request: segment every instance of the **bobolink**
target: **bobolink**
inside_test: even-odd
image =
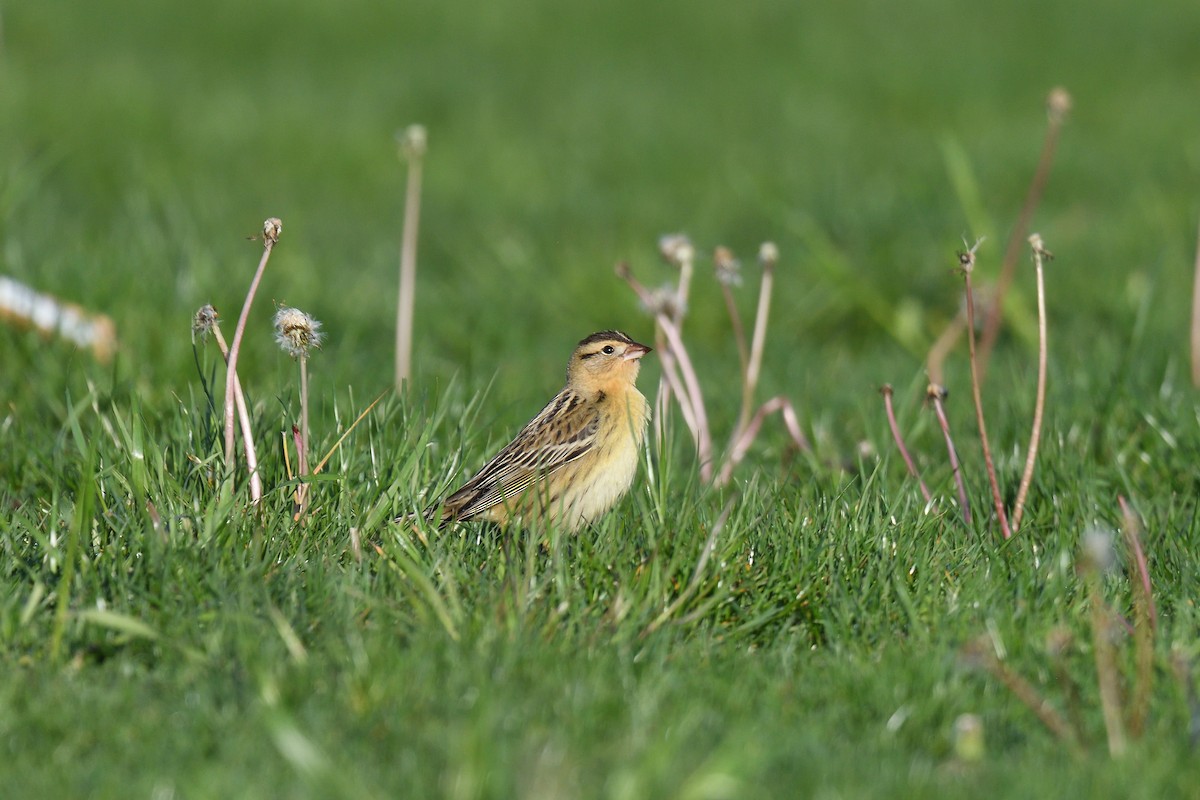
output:
[[[570,359],[564,388],[492,459],[457,491],[425,512],[429,519],[440,517],[442,526],[453,520],[483,519],[504,525],[512,521],[545,522],[571,533],[605,513],[627,492],[633,480],[649,417],[649,405],[635,385],[642,357],[651,350],[623,333],[611,330],[595,333],[580,341]]]

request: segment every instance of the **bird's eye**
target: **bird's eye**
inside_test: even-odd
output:
[[[603,353],[607,355],[611,355],[615,353],[615,348],[611,345],[606,345],[602,350]]]

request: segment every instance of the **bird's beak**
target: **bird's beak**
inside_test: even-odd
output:
[[[637,360],[653,350],[649,347],[638,343],[633,343],[627,348],[622,357],[622,360],[627,361]]]

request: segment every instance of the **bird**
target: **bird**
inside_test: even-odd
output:
[[[517,435],[461,487],[425,511],[426,519],[438,521],[441,528],[455,521],[484,520],[503,525],[547,524],[571,534],[600,517],[619,501],[632,485],[650,414],[650,406],[635,384],[641,360],[652,349],[615,329],[591,333],[577,344],[567,365],[565,386]]]

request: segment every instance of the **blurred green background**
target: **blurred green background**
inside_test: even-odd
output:
[[[0,2],[0,273],[114,318],[123,349],[114,365],[0,324],[0,666],[0,785],[16,796],[194,792],[198,796],[571,796],[789,797],[811,785],[816,796],[1169,796],[1195,790],[1184,692],[1169,678],[1168,647],[1196,657],[1197,411],[1187,379],[1187,330],[1200,201],[1200,7],[1193,0],[1006,2],[534,2]],[[657,255],[658,236],[687,231],[702,255],[685,329],[720,443],[738,407],[737,355],[707,254],[727,244],[747,263],[742,313],[753,312],[758,243],[773,239],[782,251],[760,395],[790,395],[818,453],[788,462],[773,422],[727,493],[699,487],[681,426],[619,511],[548,568],[537,537],[519,537],[515,559],[472,530],[418,548],[393,525],[361,562],[351,552],[349,529],[420,505],[443,483],[477,465],[557,388],[572,344],[607,326],[649,338],[653,327],[611,268],[623,259],[652,287],[675,277]],[[962,348],[947,364],[951,411],[978,517],[959,526],[940,432],[921,406],[925,352],[961,303],[954,252],[981,235],[980,282],[993,277],[1042,147],[1047,92],[1060,85],[1075,99],[1034,225],[1049,246],[1050,387],[1044,442],[1023,536],[1004,543],[991,531]],[[1095,693],[1085,597],[1073,566],[1080,530],[1118,522],[1118,492],[1140,509],[1163,621],[1149,734],[1124,763],[1107,759]],[[296,367],[271,341],[273,303],[295,304],[323,321],[329,341],[312,363],[314,427],[322,454],[359,408],[392,383],[396,278],[405,175],[394,134],[414,122],[428,129],[416,308],[416,400],[387,400],[338,451],[310,525],[293,525],[277,435],[294,420]],[[284,226],[252,316],[239,371],[253,405],[268,483],[267,513],[227,512],[210,468],[221,458],[204,393],[188,330],[194,309],[211,301],[232,328],[262,248],[251,237],[271,215]],[[1041,643],[1059,625],[1076,633],[1070,666],[1084,687],[1088,756],[1075,761],[998,682],[962,670],[960,645],[984,632],[1008,644],[1012,665],[1060,701]],[[1015,486],[1034,393],[1034,344],[1016,323],[1002,336],[985,398],[1003,486]],[[902,424],[940,504],[928,510],[893,453],[876,387],[894,382]],[[717,516],[733,497],[728,527],[683,623],[643,635],[687,582]],[[989,754],[974,770],[953,761],[954,719],[966,711],[984,716]],[[1032,270],[1021,267],[1010,306],[1018,323],[1033,317]],[[522,546],[538,591],[520,593]],[[1121,612],[1128,586],[1114,576],[1108,597]],[[453,605],[448,636],[435,610]],[[96,515],[78,497],[99,489]]]
[[[404,175],[393,134],[414,121],[429,130],[418,276],[416,364],[421,380],[464,373],[475,387],[498,373],[501,396],[551,391],[571,343],[595,328],[620,327],[648,337],[650,326],[610,268],[623,258],[651,285],[671,277],[654,252],[659,234],[685,230],[704,254],[725,243],[749,262],[760,241],[772,238],[784,254],[764,385],[812,404],[919,373],[923,351],[957,307],[959,283],[949,272],[962,239],[987,235],[979,270],[993,275],[1040,151],[1048,89],[1064,85],[1075,100],[1044,201],[1033,222],[1057,256],[1048,279],[1055,350],[1123,348],[1139,304],[1153,303],[1147,334],[1171,343],[1152,365],[1184,355],[1200,146],[1194,99],[1200,95],[1200,6],[1164,1],[1151,10],[1124,2],[712,2],[248,3],[48,2],[3,5],[1,271],[38,288],[114,316],[124,346],[121,367],[151,391],[168,392],[195,374],[186,334],[191,311],[207,301],[235,320],[260,248],[245,241],[268,215],[284,219],[284,239],[266,275],[253,323],[265,332],[274,301],[298,305],[323,320],[330,336],[317,378],[373,391],[391,382],[396,270]],[[700,279],[690,325],[700,360],[733,360],[722,307],[712,282]],[[247,341],[245,370],[279,362],[267,336]],[[960,155],[971,176],[965,191],[949,177],[947,152]],[[1029,271],[1022,271],[1024,302],[1031,300]]]

